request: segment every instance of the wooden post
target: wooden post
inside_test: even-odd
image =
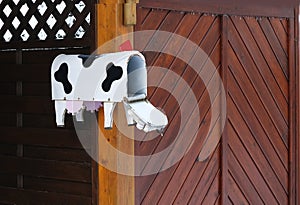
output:
[[[119,43],[115,42],[104,48],[100,46],[122,34],[122,42],[128,40],[133,41],[127,34],[133,31],[133,26],[124,26],[124,0],[103,0],[96,6],[97,12],[97,23],[96,27],[97,37],[97,47],[101,47],[99,53],[115,52],[119,51]],[[134,176],[125,176],[109,170],[99,164],[98,175],[99,173],[99,205],[134,205]],[[128,127],[122,103],[118,104],[115,109],[114,114],[114,127],[110,130],[104,130],[104,114],[101,108],[99,112],[98,125],[101,132],[110,145],[121,151],[131,155],[134,155],[134,141],[123,135],[125,130],[127,136],[131,134],[131,139],[134,134],[132,127]],[[110,153],[105,145],[105,142],[99,140],[99,160],[102,160],[102,165],[108,162],[104,160],[108,160],[115,165],[115,171],[120,169],[118,162],[118,153]],[[125,163],[132,171],[132,175],[134,172],[134,161],[132,160]],[[118,127],[122,126],[122,134],[116,127],[115,123],[118,123]]]

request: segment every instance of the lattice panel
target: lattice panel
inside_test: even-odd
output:
[[[91,1],[87,0],[0,0],[0,41],[4,42],[23,41],[43,41],[48,40],[71,39],[81,39],[85,37],[91,25]]]

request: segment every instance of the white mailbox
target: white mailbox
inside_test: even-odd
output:
[[[162,133],[168,122],[166,115],[156,108],[146,99],[147,95],[147,73],[145,59],[143,55],[137,51],[126,51],[122,52],[112,53],[94,56],[78,55],[67,55],[61,54],[54,59],[51,69],[52,98],[55,102],[56,122],[58,126],[64,126],[64,117],[66,111],[75,115],[78,121],[83,121],[83,110],[94,111],[98,110],[100,106],[104,106],[104,128],[111,128],[113,120],[113,111],[117,102],[123,102],[126,114],[128,125],[132,125],[136,124],[136,127],[147,132],[154,130]]]

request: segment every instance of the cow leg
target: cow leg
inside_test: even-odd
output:
[[[112,128],[113,120],[113,112],[116,105],[116,103],[114,102],[104,102],[104,128],[106,129],[110,129]]]
[[[131,114],[129,113],[130,111],[124,102],[123,103],[125,112],[128,126],[136,125],[135,124],[135,122]]]
[[[64,125],[64,121],[66,109],[66,101],[55,101],[55,107],[56,119],[56,123],[58,127],[63,127]]]

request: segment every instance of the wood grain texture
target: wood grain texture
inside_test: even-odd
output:
[[[230,17],[229,30],[229,40],[230,47],[227,51],[229,55],[229,62],[228,87],[229,93],[228,110],[230,126],[228,128],[230,133],[229,140],[229,145],[236,158],[243,155],[243,159],[239,161],[249,179],[253,184],[264,203],[273,201],[273,203],[288,204],[288,199],[289,185],[291,182],[288,177],[291,170],[289,168],[289,152],[290,146],[288,143],[292,136],[288,135],[289,131],[289,99],[286,97],[292,92],[281,89],[289,82],[284,71],[288,69],[287,63],[288,59],[283,49],[288,45],[284,40],[284,47],[281,46],[268,18],[256,19],[244,17]],[[274,62],[279,62],[280,66],[268,63],[272,58]],[[273,23],[280,23],[280,19],[272,19]],[[284,82],[279,84],[277,80]],[[286,34],[283,30],[281,35]]]
[[[295,117],[296,117],[295,125],[296,123],[295,132],[295,144],[296,146],[294,162],[295,161],[295,182],[295,190],[294,197],[293,195],[296,204],[300,203],[300,174],[300,148],[299,150],[300,143],[299,136],[300,132],[299,127],[300,111],[299,113],[300,99],[300,86],[299,88],[300,82],[300,61],[299,55],[300,51],[300,47],[299,43],[295,43],[295,64],[296,74],[295,78],[296,86],[295,90],[296,92],[295,99],[296,113]],[[297,17],[294,23],[295,25],[295,37],[298,41],[299,42],[300,29],[299,22],[299,18],[297,20]],[[299,16],[300,14],[300,8],[299,6],[295,8],[295,16]]]
[[[9,18],[4,20],[2,12],[1,19],[8,23],[0,31],[1,38],[5,29],[11,26],[11,18],[17,16],[22,21],[18,29],[13,29],[15,37],[10,43],[4,43],[2,37],[0,48],[0,61],[2,74],[0,78],[0,98],[3,99],[0,112],[0,151],[0,159],[1,163],[0,172],[0,204],[14,204],[18,205],[29,204],[74,204],[87,205],[96,204],[94,190],[97,190],[95,176],[95,165],[82,146],[75,132],[72,116],[66,114],[66,128],[57,128],[55,122],[54,108],[51,96],[50,70],[53,59],[60,54],[90,54],[94,39],[92,32],[94,28],[94,10],[91,1],[85,1],[86,7],[84,14],[91,11],[91,25],[85,34],[85,39],[75,40],[71,33],[68,39],[58,41],[54,40],[55,31],[46,30],[49,38],[45,41],[40,41],[31,37],[38,33],[52,11],[57,15],[54,10],[57,2],[47,3],[49,10],[42,17],[37,10],[38,1],[34,6],[32,1],[20,1],[17,6],[10,1],[2,1],[0,5],[1,9],[8,4],[13,10]],[[34,12],[39,24],[33,29],[26,22]],[[25,28],[31,35],[27,42],[23,42],[18,36]],[[82,126],[82,132],[88,143],[92,135],[88,126]],[[20,16],[19,7],[26,3],[30,9],[25,17]],[[70,32],[75,32],[80,25],[76,22]],[[62,27],[65,22],[61,21],[56,23],[56,29]],[[74,11],[80,22],[85,21],[83,17]],[[70,10],[75,8],[68,6],[64,15],[68,15]],[[87,148],[92,149],[90,143]],[[76,2],[68,2],[73,4]]]
[[[112,165],[110,169],[102,165],[98,165],[98,171],[99,179],[98,183],[99,187],[98,198],[98,204],[117,205],[122,205],[120,204],[128,205],[135,204],[134,194],[135,190],[134,177],[134,160],[128,160],[126,165],[130,170],[128,176],[120,174],[118,171],[123,167],[119,162],[119,156],[117,152],[109,152],[106,143],[115,148],[130,155],[134,154],[134,142],[127,137],[133,136],[133,128],[126,125],[125,112],[121,103],[116,106],[114,113],[114,125],[111,130],[104,129],[104,113],[103,108],[100,108],[98,116],[99,138],[100,136],[98,148],[100,162],[104,163],[106,162]],[[96,41],[97,53],[118,52],[121,44],[127,40],[133,43],[133,39],[127,34],[133,31],[133,26],[123,26],[123,5],[124,1],[113,0],[111,1],[102,1],[96,5],[97,11]],[[105,44],[108,46],[102,46],[106,43],[114,39],[119,36],[123,37],[117,41],[113,41],[109,44]],[[122,124],[123,132],[119,131],[115,124],[115,123]],[[129,136],[125,136],[124,131]]]
[[[257,1],[259,0],[251,1],[241,1],[227,0],[221,1],[215,0],[211,1],[201,0],[188,0],[183,3],[182,1],[178,0],[165,0],[167,1],[153,0],[150,1],[146,0],[140,0],[139,6],[149,8],[161,9],[182,11],[189,12],[210,13],[232,15],[258,16],[286,17],[292,17],[294,14],[294,8],[297,4],[297,1],[293,0],[281,1],[274,1],[270,0],[266,1]]]
[[[155,29],[178,33],[199,45],[208,55],[215,65],[217,72],[221,73],[227,95],[227,125],[223,134],[222,142],[208,160],[198,165],[193,159],[199,151],[203,142],[200,136],[196,138],[198,146],[193,145],[189,153],[175,165],[166,171],[150,176],[136,178],[136,203],[141,204],[265,204],[271,203],[278,204],[294,204],[295,194],[295,177],[294,173],[295,159],[294,143],[295,138],[293,124],[295,120],[294,116],[295,80],[292,76],[294,71],[293,60],[294,51],[291,42],[291,28],[292,18],[278,18],[285,16],[284,12],[272,11],[262,14],[276,17],[243,17],[231,15],[217,16],[200,13],[180,12],[171,10],[175,8],[185,12],[188,6],[171,5],[169,0],[163,3],[142,1],[138,13],[138,23],[135,28],[138,31],[148,29]],[[169,118],[169,125],[164,137],[145,142],[138,142],[135,146],[135,153],[139,155],[154,154],[164,149],[174,140],[177,130],[179,118],[185,119],[188,114],[182,115],[178,113],[186,96],[183,94],[179,101],[175,101],[169,93],[158,88],[151,87],[148,92],[151,102],[165,110]],[[181,76],[191,87],[197,97],[204,122],[210,121],[210,104],[206,99],[207,94],[200,79],[197,78],[186,63],[174,57],[163,53],[145,52],[148,65],[165,67]],[[151,80],[160,86],[166,80],[167,73],[158,71],[150,67],[148,73],[154,76]],[[170,79],[168,86],[172,93],[177,92],[178,87],[176,79]],[[165,43],[177,48],[179,53],[185,46],[170,39]],[[141,51],[151,45],[153,36],[140,43]],[[207,124],[203,123],[195,133],[204,133],[207,129]],[[199,59],[199,70],[204,69],[205,59]],[[216,92],[215,103],[221,101],[220,97]],[[142,138],[148,136],[135,132]],[[188,22],[194,26],[187,27]],[[213,76],[215,72],[211,72],[209,76]],[[184,89],[179,92],[184,93]]]
[[[166,73],[160,72],[150,68],[148,72],[152,83],[160,85],[163,81],[171,93],[165,92],[159,88],[149,89],[149,98],[151,102],[165,110],[169,118],[169,127],[162,138],[157,138],[153,140],[136,144],[135,151],[138,155],[147,155],[161,151],[173,141],[176,134],[181,118],[185,123],[185,129],[184,133],[197,135],[196,141],[193,145],[188,155],[172,168],[158,174],[145,177],[137,177],[136,183],[136,200],[137,204],[186,204],[190,202],[192,204],[199,200],[205,203],[213,203],[219,199],[219,191],[215,188],[220,186],[219,181],[220,163],[219,159],[220,147],[215,151],[213,155],[208,161],[201,163],[194,162],[200,150],[208,128],[206,122],[211,120],[209,98],[201,79],[186,63],[172,56],[161,53],[156,53],[144,52],[148,65],[154,65],[168,68],[182,77],[192,89],[196,96],[199,108],[203,114],[200,118],[203,124],[198,131],[195,130],[190,133],[189,126],[193,123],[192,119],[193,109],[187,113],[180,114],[177,104],[180,106],[188,106],[186,99],[186,92],[177,79],[170,79]],[[209,56],[217,68],[215,69],[207,69],[207,58],[197,59],[200,64],[196,71],[200,73],[206,73],[207,81],[212,88],[214,83],[209,81],[218,71],[221,62],[220,51],[220,19],[212,16],[200,15],[196,15],[171,11],[167,13],[159,21],[155,21],[154,28],[165,31],[173,32],[188,38],[199,45]],[[172,46],[180,52],[184,51],[186,45],[169,38],[169,44],[167,41],[165,46]],[[144,14],[141,20],[144,24],[152,18],[159,18],[154,13],[163,13],[163,11],[158,11],[154,10]],[[218,89],[215,85],[213,95],[214,103],[219,103]],[[151,39],[147,39],[148,41],[141,42],[142,46],[136,45],[140,48],[145,48],[151,44]],[[195,61],[194,54],[191,53],[188,61]],[[175,92],[179,97],[176,102],[172,96]],[[199,193],[199,188],[205,186],[204,192]],[[210,176],[210,183],[205,184],[205,180]],[[144,27],[138,24],[135,29],[142,29]],[[145,165],[151,167],[151,162]],[[215,175],[209,175],[212,171]],[[190,143],[188,142],[179,142],[182,143]],[[196,197],[197,194],[200,198]]]

